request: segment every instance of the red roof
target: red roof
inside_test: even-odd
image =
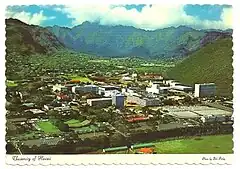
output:
[[[145,154],[152,154],[153,153],[153,149],[151,148],[142,148],[138,151]]]
[[[61,98],[62,100],[66,100],[69,99],[69,96],[61,94],[57,94],[57,96]]]

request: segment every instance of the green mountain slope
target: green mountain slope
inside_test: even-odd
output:
[[[141,56],[147,58],[156,58],[163,57],[167,58],[172,57],[180,57],[185,56],[195,51],[203,46],[208,43],[214,41],[220,37],[224,37],[226,36],[230,37],[232,33],[231,30],[227,31],[215,30],[196,30],[187,26],[171,27],[149,31],[143,29],[139,29],[131,26],[120,26],[122,25],[113,26],[101,25],[97,23],[85,22],[79,25],[72,28],[58,27],[60,26],[47,27],[49,31],[56,35],[61,42],[67,47],[76,51],[84,52],[102,56]]]
[[[16,19],[7,19],[5,20],[6,24],[6,39],[7,55],[11,53],[17,53],[23,55],[27,55],[37,53],[47,53],[59,50],[64,48],[64,46],[57,38],[54,34],[53,34],[47,29],[39,26],[31,25],[26,24]]]
[[[173,78],[187,84],[192,85],[195,83],[214,82],[217,86],[217,95],[227,96],[232,95],[232,85],[233,81],[232,77],[233,73],[232,60],[233,53],[232,48],[233,43],[231,38],[223,38],[225,39],[220,39],[211,44],[209,44],[194,53],[177,65],[168,72],[167,73],[168,78]]]

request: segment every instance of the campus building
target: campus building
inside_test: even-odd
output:
[[[98,86],[94,85],[87,85],[83,86],[76,86],[72,87],[72,92],[75,93],[92,93],[97,94],[98,92]]]
[[[195,89],[194,96],[197,97],[210,97],[215,96],[216,90],[216,85],[213,83],[206,83],[202,84],[195,84]]]
[[[116,108],[124,108],[124,95],[122,94],[115,94],[114,96],[113,94],[112,101],[112,105],[116,106]]]
[[[112,104],[112,98],[98,98],[94,99],[87,99],[87,104],[89,104],[91,106],[98,106],[105,107],[113,105]]]
[[[147,106],[159,106],[160,104],[160,100],[157,98],[151,98],[135,96],[128,96],[127,99],[127,101],[131,103],[135,103],[139,105],[144,107]]]

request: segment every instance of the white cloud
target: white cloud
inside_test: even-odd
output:
[[[232,8],[225,8],[222,13],[221,20],[217,21],[207,20],[200,20],[198,17],[187,15],[184,10],[184,5],[152,5],[151,8],[149,4],[143,7],[141,13],[135,9],[127,10],[124,6],[101,5],[86,5],[78,6],[74,6],[66,6],[60,9],[58,7],[56,10],[66,13],[69,18],[73,18],[74,20],[72,24],[77,25],[83,23],[84,21],[88,21],[92,22],[97,21],[104,25],[120,25],[134,26],[139,28],[148,29],[154,29],[163,28],[171,26],[187,25],[198,29],[226,29],[232,27],[231,21],[232,13]]]
[[[21,20],[21,21],[26,23],[29,24],[40,25],[43,21],[51,19],[55,19],[57,17],[53,16],[48,17],[44,15],[43,16],[43,11],[41,11],[38,13],[31,14],[31,13],[23,11],[19,12],[16,12],[12,10],[7,10],[6,13],[6,18],[12,18]]]
[[[227,8],[223,9],[223,11],[221,17],[222,20],[226,26],[227,27],[232,27],[232,18],[233,20],[232,16],[233,17],[232,13],[232,9],[230,8]]]

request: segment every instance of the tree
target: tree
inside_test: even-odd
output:
[[[58,127],[60,131],[64,131],[65,132],[69,131],[69,126],[68,125],[63,123],[64,122],[62,122],[58,124]]]
[[[124,137],[119,133],[114,133],[116,134],[111,135],[109,139],[110,140],[110,144],[112,147],[115,146],[123,145],[125,141]]]

